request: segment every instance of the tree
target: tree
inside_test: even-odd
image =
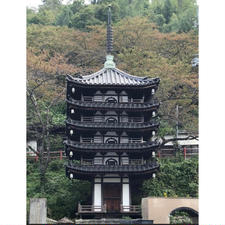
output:
[[[143,191],[145,196],[165,197],[198,197],[198,158],[192,158],[184,160],[178,157],[173,159],[162,159],[159,161],[160,165],[160,170],[158,174],[155,179],[146,180],[143,185]]]
[[[54,98],[50,101],[46,102],[41,100],[41,97],[38,98],[39,92],[36,90],[47,82],[51,81],[54,78],[50,77],[49,77],[40,81],[34,85],[29,85],[29,79],[28,82],[27,89],[27,93],[29,100],[30,105],[31,103],[34,110],[33,111],[33,115],[37,117],[40,127],[40,132],[38,136],[40,145],[37,151],[32,150],[38,155],[40,162],[40,181],[41,191],[43,192],[45,188],[46,181],[46,177],[45,177],[49,162],[50,162],[50,124],[52,120],[52,116],[50,112],[51,108],[56,104],[57,104],[59,99],[61,98],[64,93],[64,89]]]
[[[57,16],[56,21],[56,25],[65,26],[72,27],[72,17],[73,13],[70,7],[66,6],[65,5],[61,11],[61,13]]]
[[[165,22],[168,24],[172,15],[173,12],[172,5],[170,1],[171,0],[165,0],[164,6],[162,10],[163,15],[165,19]]]
[[[55,53],[53,58],[48,59],[48,53],[44,50],[42,54],[36,55],[34,49],[33,51],[29,49],[27,53],[28,53],[27,71],[27,106],[28,113],[27,122],[27,127],[28,137],[30,132],[35,136],[38,141],[39,145],[37,152],[33,151],[38,155],[40,163],[39,169],[40,175],[41,191],[44,192],[46,181],[46,173],[50,159],[51,143],[51,135],[50,133],[53,126],[56,126],[62,122],[64,123],[65,117],[61,113],[61,118],[55,111],[55,107],[61,103],[64,98],[65,92],[65,87],[64,83],[65,73],[69,71],[70,67],[65,65],[60,55]]]
[[[159,30],[165,33],[174,32],[180,33],[184,32],[188,32],[191,30],[196,30],[197,28],[196,24],[198,24],[197,12],[198,8],[197,5],[196,0],[168,0],[164,1],[160,0],[153,0],[150,4],[149,9],[148,16],[149,14],[149,19],[154,22],[159,26]]]
[[[72,18],[72,26],[75,28],[82,29],[80,30],[88,31],[88,26],[96,25],[101,23],[102,22],[95,18],[95,12],[94,7],[90,6],[91,7],[86,7],[80,10],[79,13],[74,14]]]
[[[117,58],[120,63],[116,66],[135,75],[157,77],[161,78],[160,87],[156,94],[161,104],[159,114],[159,116],[164,125],[171,127],[175,130],[177,118],[176,117],[176,105],[183,106],[180,111],[179,122],[180,128],[181,128],[191,132],[197,133],[198,125],[198,74],[192,71],[191,62],[193,56],[197,50],[197,37],[194,33],[182,34],[163,34],[158,31],[153,24],[149,23],[146,19],[134,18],[136,19],[126,19],[120,23],[115,34],[115,51],[118,52]],[[159,129],[163,129],[168,129],[166,126]]]
[[[171,134],[175,133],[175,128],[177,120],[176,115],[176,105],[182,106],[179,117],[179,127],[191,133],[198,133],[198,76],[197,71],[192,70],[191,62],[198,49],[198,36],[192,32],[180,34],[172,33],[165,34],[158,31],[153,23],[151,23],[145,18],[136,17],[123,20],[114,27],[114,53],[117,67],[130,73],[139,76],[161,77],[161,81],[159,89],[156,94],[161,103],[159,114],[161,121],[160,132],[165,134],[164,129],[171,132]],[[28,58],[31,66],[37,65],[37,70],[43,70],[50,66],[52,75],[55,67],[65,72],[63,73],[77,74],[75,73],[88,74],[94,72],[101,68],[105,60],[106,33],[103,25],[89,27],[89,33],[63,27],[31,25],[28,28],[28,48],[32,50],[32,56]]]
[[[58,220],[64,217],[74,218],[77,210],[78,202],[88,204],[91,199],[90,186],[90,182],[78,180],[69,180],[65,175],[64,160],[52,160],[49,164],[48,168],[46,172],[46,177],[45,190],[41,192],[40,177],[39,172],[38,163],[33,162],[29,161],[27,163],[27,209],[29,209],[29,198],[47,198],[47,211],[48,217],[53,219]]]

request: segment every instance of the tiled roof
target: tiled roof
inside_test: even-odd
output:
[[[160,83],[159,82],[159,78],[155,78],[141,77],[131,75],[127,73],[116,68],[104,68],[99,71],[90,75],[88,75],[76,77],[69,76],[69,78],[78,83],[84,84],[97,85],[126,85],[137,86],[135,85],[142,86]]]

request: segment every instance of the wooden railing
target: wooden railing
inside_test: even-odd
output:
[[[97,213],[95,212],[102,213],[106,213],[107,209],[106,211],[106,204],[102,205],[102,206],[86,205],[81,205],[79,202],[78,207],[78,213]]]
[[[63,160],[61,159],[65,158],[67,157],[63,154],[64,152],[63,150],[59,150],[57,151],[50,151],[50,157],[51,161],[53,159],[58,159]],[[35,159],[33,160],[37,161],[39,160],[39,156],[33,152],[27,152],[27,158],[30,159]],[[47,152],[44,152],[44,157],[46,160],[47,156]]]
[[[86,205],[81,205],[79,202],[78,207],[78,213],[107,213],[107,209],[106,204],[102,205],[103,206]],[[120,213],[141,213],[141,206],[139,205],[133,205],[125,206],[121,205],[120,208]]]
[[[176,156],[176,152],[178,152],[172,147],[170,148],[163,148],[158,151],[158,156],[159,158],[170,157],[174,157]],[[183,155],[185,159],[187,157],[198,156],[198,146],[194,147],[182,147],[184,148],[180,151]]]
[[[122,212],[120,213],[141,213],[141,206],[139,205],[131,205],[127,206],[121,205],[120,211]]]

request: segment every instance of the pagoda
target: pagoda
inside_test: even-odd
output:
[[[159,167],[155,159],[156,152],[159,145],[155,140],[155,136],[159,126],[157,119],[157,111],[159,107],[159,102],[153,98],[160,82],[159,78],[140,77],[131,75],[117,68],[113,60],[112,50],[113,48],[112,41],[111,10],[109,6],[108,14],[107,37],[107,54],[103,69],[90,75],[80,76],[67,76],[67,110],[66,131],[67,139],[65,142],[65,149],[68,160],[68,164],[66,167],[66,174],[68,178],[88,180],[92,183],[92,203],[89,205],[78,205],[78,213],[82,216],[99,218],[104,217],[110,217],[135,216],[140,215],[140,206],[132,204],[131,192],[132,186],[135,181],[154,177]]]

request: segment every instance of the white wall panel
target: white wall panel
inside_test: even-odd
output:
[[[130,193],[129,184],[122,184],[122,204],[124,208],[124,211],[129,211],[129,210],[128,206],[127,208],[125,207],[130,205]]]

